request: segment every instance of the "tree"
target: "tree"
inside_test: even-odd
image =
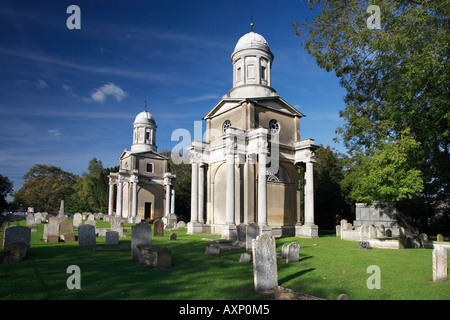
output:
[[[339,115],[345,119],[345,125],[336,131],[348,150],[352,161],[349,172],[355,182],[352,191],[353,198],[380,199],[405,202],[421,200],[423,206],[436,208],[441,205],[450,193],[450,158],[449,153],[450,131],[450,99],[447,82],[450,77],[449,42],[449,25],[450,7],[447,1],[377,1],[373,3],[380,8],[381,29],[369,29],[367,20],[371,14],[366,11],[372,2],[355,0],[343,1],[332,0],[326,1],[310,1],[311,8],[321,7],[320,15],[316,15],[312,22],[294,23],[296,34],[302,38],[302,42],[308,53],[312,55],[320,67],[328,71],[334,71],[346,93],[344,99],[346,107]],[[369,177],[371,182],[361,181]],[[366,174],[361,178],[360,173]]]
[[[23,176],[24,182],[20,190],[14,193],[15,201],[22,204],[25,207],[34,207],[36,211],[48,212],[52,214],[58,212],[60,207],[60,200],[66,200],[73,192],[72,186],[74,185],[76,179],[76,175],[65,171],[58,167],[40,164],[36,164]]]
[[[13,184],[9,179],[8,177],[0,175],[0,213],[4,211],[7,207],[7,203],[6,199],[7,195],[12,193],[13,189]]]
[[[352,202],[341,187],[341,182],[344,178],[343,169],[343,160],[345,157],[329,147],[321,147],[316,150],[316,161],[314,164],[314,204],[315,212],[317,212],[315,220],[321,229],[332,230],[341,218],[349,219],[353,218],[352,213]]]

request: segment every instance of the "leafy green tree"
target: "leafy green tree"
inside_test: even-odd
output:
[[[23,177],[24,183],[20,189],[15,194],[14,192],[15,201],[21,204],[24,208],[29,207],[34,207],[36,211],[48,212],[54,214],[59,212],[60,205],[60,201],[68,199],[73,192],[72,186],[74,185],[76,179],[76,175],[63,170],[59,167],[40,164],[35,164]]]
[[[340,219],[354,219],[352,207],[353,203],[341,187],[341,183],[344,177],[343,168],[343,160],[345,157],[329,147],[321,147],[315,150],[315,154],[316,161],[314,164],[314,206],[316,214],[315,217],[315,222],[319,225],[320,229],[330,230],[334,230],[335,225],[339,223]]]
[[[0,213],[1,213],[6,209],[8,204],[6,200],[7,195],[12,193],[13,191],[13,184],[9,179],[8,177],[0,175]]]
[[[448,203],[450,178],[450,159],[449,152],[450,130],[450,98],[447,81],[450,77],[449,42],[449,26],[450,6],[448,1],[405,0],[389,1],[330,0],[326,1],[309,1],[311,8],[320,10],[313,20],[294,24],[296,32],[309,54],[313,56],[320,67],[328,71],[334,71],[346,93],[344,100],[347,106],[339,114],[346,120],[344,125],[336,130],[349,152],[352,161],[348,169],[350,176],[343,185],[351,188],[351,197],[366,201],[374,200],[399,201],[404,204],[410,202],[421,203],[422,208],[436,208],[428,212],[428,217],[436,213],[437,208]],[[381,29],[370,29],[367,21],[371,14],[366,12],[370,5],[376,5],[380,10]]]

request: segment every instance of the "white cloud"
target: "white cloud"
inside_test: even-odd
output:
[[[204,94],[199,96],[193,97],[189,97],[181,98],[177,100],[177,104],[192,103],[204,101],[208,100],[217,99],[221,98],[221,96],[217,94]]]
[[[128,95],[126,92],[119,87],[112,83],[108,83],[110,84],[106,84],[99,88],[94,91],[91,95],[91,99],[94,101],[102,103],[106,100],[108,96],[112,96],[114,98],[118,101],[120,101]]]
[[[41,79],[37,79],[35,83],[35,86],[39,89],[47,88],[48,86],[48,85],[45,81]]]
[[[49,129],[51,130],[47,130],[47,132],[49,135],[50,139],[55,140],[59,140],[59,138],[61,134],[59,130],[60,129]]]

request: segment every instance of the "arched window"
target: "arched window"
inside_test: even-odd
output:
[[[280,126],[277,120],[273,119],[269,121],[269,128],[271,133],[274,134],[278,133],[280,129]]]
[[[226,130],[227,129],[231,127],[231,123],[230,120],[226,120],[223,124],[223,130],[224,134]]]
[[[266,180],[269,182],[275,182],[290,183],[290,181],[288,173],[286,169],[280,164],[279,164],[277,172],[272,172],[271,167],[267,168],[266,173]]]

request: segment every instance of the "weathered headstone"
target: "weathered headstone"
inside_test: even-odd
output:
[[[254,270],[254,283],[256,291],[262,291],[271,289],[278,286],[277,264],[275,238],[266,234],[262,234],[252,241],[253,264]]]
[[[41,212],[39,212],[34,215],[35,222],[36,224],[40,224],[44,219],[43,220],[43,216]]]
[[[243,253],[240,255],[240,259],[239,262],[242,263],[250,263],[251,259],[251,255],[247,253]]]
[[[34,215],[32,213],[28,213],[26,217],[26,225],[29,226],[33,226],[35,223]]]
[[[137,224],[141,222],[142,220],[142,218],[140,214],[137,214],[134,218],[134,219],[133,223]]]
[[[118,216],[111,216],[110,219],[111,231],[116,231],[119,233],[119,237],[122,237],[123,235],[123,229],[121,225],[122,221],[122,218]]]
[[[64,200],[61,200],[60,205],[59,215],[64,215]]]
[[[281,256],[283,259],[286,258],[287,254],[287,248],[289,244],[290,243],[285,243],[284,245],[283,243],[281,254]]]
[[[382,238],[386,237],[385,228],[385,227],[382,223],[378,228],[377,232],[377,236],[378,238]]]
[[[162,220],[158,219],[156,219],[153,223],[153,236],[156,237],[163,237],[164,235],[164,223]]]
[[[433,258],[433,281],[435,282],[442,281],[446,281],[448,280],[447,269],[447,250],[442,246],[438,246],[433,250],[432,254]]]
[[[144,246],[151,245],[152,242],[151,225],[146,222],[142,222],[140,223],[135,225],[131,227],[131,257],[133,261],[137,261],[137,257],[138,253],[137,246]]]
[[[87,224],[85,224],[78,227],[78,238],[79,246],[95,246],[96,244],[95,227],[91,225]]]
[[[53,243],[58,242],[59,238],[59,229],[60,227],[58,218],[54,216],[51,216],[49,219],[47,230],[47,235],[46,242],[49,243]]]
[[[216,245],[210,245],[205,248],[205,255],[209,255],[218,256],[220,253],[220,247]]]
[[[177,240],[177,234],[173,232],[169,235],[169,240],[173,241]]]
[[[75,213],[73,219],[73,226],[77,228],[82,224],[82,217],[81,213]]]
[[[249,223],[246,228],[246,250],[252,250],[252,240],[256,239],[256,238],[259,234],[259,228],[257,224],[255,223]]]
[[[374,226],[373,224],[369,226],[369,239],[375,239],[377,236],[377,230],[375,226],[375,224]]]
[[[26,246],[26,251],[27,255],[30,251],[30,250],[31,229],[30,228],[23,226],[8,226],[10,227],[6,227],[4,231],[3,248],[5,248],[10,245],[16,243],[24,243]]]
[[[186,225],[184,221],[179,221],[177,224],[177,229],[184,228],[186,228]]]
[[[371,249],[370,244],[370,242],[368,241],[360,241],[359,244],[359,249]]]
[[[438,234],[437,237],[437,242],[444,242],[444,238],[442,234]]]
[[[93,214],[89,214],[87,218],[88,222],[89,220],[94,221],[95,219],[95,215]]]
[[[69,220],[64,220],[66,221],[62,221],[60,225],[60,238],[65,242],[71,242],[75,241],[75,238],[73,230],[73,225],[71,221]]]
[[[241,223],[236,226],[237,234],[237,238],[236,245],[242,245],[246,244],[246,225]]]
[[[341,225],[336,225],[336,237],[340,237],[341,235]]]
[[[105,241],[105,245],[107,246],[111,246],[118,245],[119,241],[119,235],[117,231],[108,231],[106,232]]]
[[[168,248],[161,247],[154,245],[138,245],[137,248],[137,261],[142,264],[158,269],[165,269],[169,268],[172,264],[172,257],[171,252]]]
[[[13,243],[3,248],[3,263],[18,262],[22,261],[26,257],[27,253],[27,246],[26,244],[22,242],[17,242],[19,243]]]
[[[297,262],[299,261],[299,255],[300,245],[296,242],[291,242],[287,247],[286,263]]]

